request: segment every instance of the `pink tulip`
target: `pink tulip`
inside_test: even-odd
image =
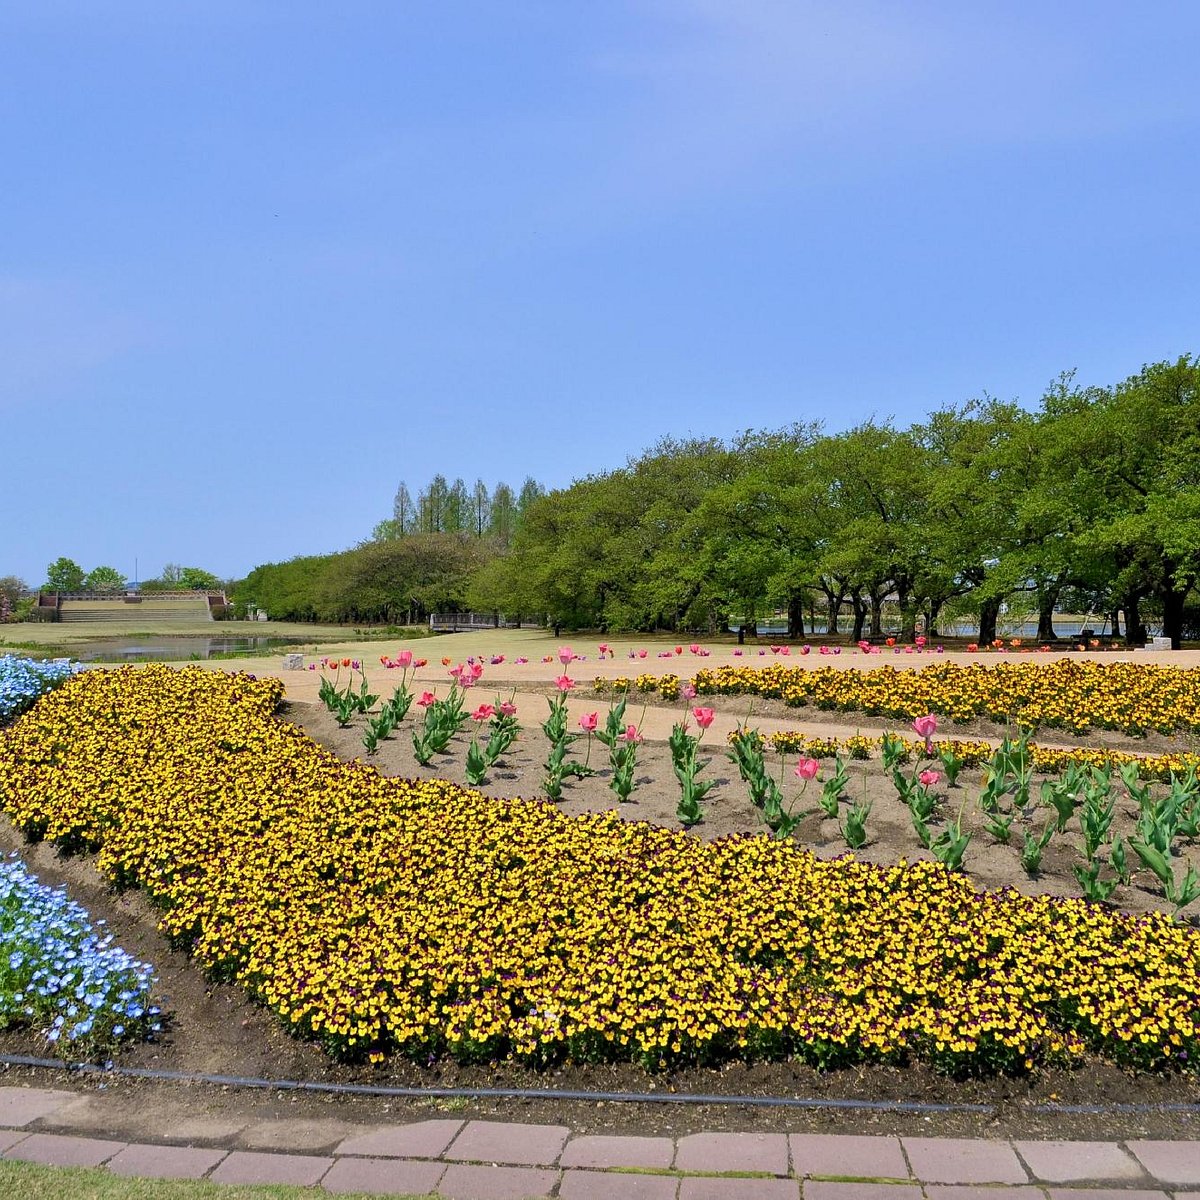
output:
[[[935,770],[925,770],[920,773],[918,777],[919,781],[922,786],[927,788],[936,784],[940,778],[940,773]]]
[[[816,758],[802,757],[799,761],[795,769],[794,774],[799,778],[807,782],[815,777],[818,773],[820,764]]]
[[[502,664],[505,660],[505,656],[501,654],[502,655],[493,655],[489,660],[490,665],[497,665]]]
[[[411,650],[402,650],[396,657],[396,662],[401,668],[406,669],[412,664],[413,658],[413,654]]]
[[[522,656],[515,659],[515,665],[525,665],[529,661],[527,657]]]
[[[580,719],[579,723],[581,728],[586,732],[590,734],[596,730],[598,723],[598,712],[583,715]]]
[[[466,668],[461,663],[450,668],[448,672],[450,675],[456,679],[460,678]]]
[[[744,652],[742,649],[733,649],[733,656],[743,656]]]
[[[700,649],[700,645],[695,643],[689,645],[689,650],[693,655],[697,655]]]
[[[706,729],[712,724],[715,717],[715,709],[708,707],[693,707],[692,714],[701,730]]]
[[[435,694],[429,691],[424,691],[417,701],[418,706],[423,707],[427,707],[435,702],[436,698]]]
[[[807,645],[802,646],[799,651],[801,655],[806,655],[810,654],[811,650],[811,646]],[[822,647],[822,649],[827,651],[828,647]]]
[[[473,662],[470,667],[470,672],[474,679],[480,678],[484,670],[482,663],[478,662]]]
[[[572,649],[568,646],[563,646],[558,652],[558,657],[563,666],[567,665],[575,659],[575,655]]]
[[[937,731],[938,723],[936,715],[928,714],[917,718],[912,723],[912,727],[917,734],[928,742],[931,737]]]
[[[688,701],[692,700],[696,695],[696,687],[691,683],[685,683],[680,688],[680,695],[683,700]]]
[[[646,649],[640,649],[638,652],[638,658],[645,659],[649,653]]]
[[[627,726],[623,734],[620,735],[621,739],[628,743],[640,743],[642,739],[636,726],[631,724]]]
[[[495,710],[492,705],[484,703],[480,705],[471,715],[471,719],[477,722],[489,720],[494,714]]]
[[[570,690],[574,687],[574,681],[564,673],[556,678],[554,682],[559,691],[564,693]]]

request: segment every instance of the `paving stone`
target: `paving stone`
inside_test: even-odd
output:
[[[790,1136],[793,1171],[798,1176],[816,1176],[855,1177],[877,1179],[909,1179],[909,1171],[898,1138],[884,1136],[850,1135],[794,1134]]]
[[[433,1191],[445,1171],[445,1165],[439,1162],[406,1160],[340,1157],[322,1180],[323,1188],[331,1192],[351,1192],[381,1195],[398,1194],[425,1194]]]
[[[51,1134],[32,1134],[4,1153],[4,1158],[56,1166],[72,1166],[89,1167],[100,1166],[126,1146],[124,1142]]]
[[[676,1170],[711,1173],[756,1172],[783,1177],[789,1175],[789,1153],[787,1136],[781,1134],[736,1133],[701,1133],[684,1137],[678,1140],[675,1164]]]
[[[130,1144],[117,1153],[108,1163],[108,1169],[118,1175],[148,1178],[200,1179],[226,1156],[226,1151],[221,1149],[139,1144]]]
[[[678,1200],[799,1200],[800,1186],[798,1181],[774,1178],[687,1177],[680,1180]]]
[[[566,1126],[556,1126],[484,1121],[470,1121],[443,1155],[447,1160],[532,1166],[551,1165],[556,1163],[570,1132]]]
[[[926,1185],[925,1192],[926,1200],[1007,1200],[1045,1200],[1045,1193],[1042,1188],[1034,1186],[1013,1186],[1003,1187],[959,1185]]]
[[[996,1184],[1029,1183],[1028,1174],[1007,1142],[972,1139],[904,1137],[902,1141],[915,1177],[925,1183]]]
[[[283,1118],[261,1120],[245,1125],[238,1137],[239,1145],[252,1150],[278,1150],[302,1152],[330,1151],[358,1131],[360,1127],[351,1122],[329,1118],[303,1119]]]
[[[559,1179],[559,1172],[555,1170],[513,1167],[496,1167],[452,1163],[447,1168],[437,1188],[438,1193],[454,1200],[529,1200],[529,1198],[550,1196]]]
[[[1140,1139],[1126,1141],[1126,1145],[1154,1179],[1169,1184],[1195,1185],[1200,1184],[1200,1141],[1173,1141]]]
[[[675,1200],[679,1181],[676,1176],[662,1175],[641,1175],[632,1173],[579,1170],[566,1170],[563,1175],[558,1194],[561,1200]]]
[[[61,1107],[78,1099],[78,1094],[73,1092],[34,1088],[14,1087],[0,1087],[0,1126],[21,1128],[48,1115]]]
[[[674,1152],[674,1143],[668,1137],[583,1135],[572,1139],[563,1150],[560,1161],[563,1167],[603,1168],[621,1167],[632,1168],[670,1168]]]
[[[1156,1190],[1116,1188],[1060,1188],[1050,1187],[1047,1192],[1049,1200],[1169,1200],[1167,1192]]]
[[[285,1184],[299,1186],[314,1186],[333,1164],[333,1159],[323,1156],[243,1151],[233,1151],[219,1164],[210,1177],[212,1182],[235,1184]]]
[[[803,1190],[804,1200],[914,1200],[922,1195],[919,1185],[912,1184],[867,1183],[811,1180],[805,1182]],[[997,1200],[1002,1196],[1007,1197],[1007,1191],[997,1194]]]
[[[1012,1143],[1036,1179],[1052,1183],[1142,1180],[1145,1174],[1140,1164],[1113,1142],[1067,1141],[1031,1141],[1019,1140]]]
[[[425,1158],[437,1158],[445,1151],[464,1124],[463,1120],[447,1119],[432,1119],[405,1124],[381,1126],[342,1141],[332,1152],[336,1155],[351,1155],[371,1157]]]

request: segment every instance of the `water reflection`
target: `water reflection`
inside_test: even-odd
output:
[[[148,636],[107,639],[103,641],[73,645],[66,653],[83,662],[179,661],[193,659],[208,659],[217,655],[238,652],[268,653],[276,649],[309,643],[311,639],[295,637],[267,636],[258,637]]]

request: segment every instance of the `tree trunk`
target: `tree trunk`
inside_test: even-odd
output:
[[[788,597],[788,638],[804,637],[805,632],[803,600],[803,594],[797,593]]]
[[[1057,597],[1050,599],[1043,593],[1039,593],[1039,610],[1037,640],[1041,643],[1058,641],[1058,637],[1053,626],[1053,609]]]
[[[1120,619],[1120,610],[1115,608],[1110,615],[1111,627],[1111,635],[1114,640],[1121,638]]]
[[[738,626],[738,640],[737,644],[740,646],[745,644],[745,639],[746,627],[744,623]]]
[[[938,635],[937,626],[937,622],[942,605],[941,600],[931,600],[929,606],[926,633],[927,638],[936,638]]]
[[[901,619],[900,640],[911,643],[915,637],[916,609],[912,602],[912,590],[907,580],[897,580],[896,585],[897,600]]]
[[[883,598],[880,593],[872,592],[870,596],[870,636],[875,637],[882,635],[882,608]]]
[[[979,645],[987,645],[996,639],[996,629],[1001,603],[999,599],[990,599],[983,602],[981,606],[979,625]]]
[[[1125,616],[1126,638],[1127,645],[1135,646],[1144,644],[1145,638],[1140,612],[1140,596],[1132,594],[1125,598],[1124,605]]]
[[[867,616],[867,607],[860,595],[856,593],[851,597],[851,602],[853,617],[852,641],[857,642],[862,640]]]
[[[1171,647],[1175,650],[1181,649],[1183,626],[1184,598],[1186,594],[1168,586],[1163,589],[1162,595],[1163,617],[1163,636],[1171,638]]]

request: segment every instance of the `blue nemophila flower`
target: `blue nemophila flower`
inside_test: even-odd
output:
[[[137,961],[113,943],[112,934],[100,934],[83,909],[68,899],[63,889],[53,889],[38,882],[15,856],[0,861],[0,1028],[10,1024],[41,1025],[49,1045],[70,1044],[74,1053],[121,1039],[139,1039],[158,1031],[157,1008],[147,1003],[154,978],[151,965]]]
[[[8,654],[0,656],[0,722],[11,719],[27,709],[45,692],[64,682],[80,669],[79,664],[64,660],[41,662]]]

